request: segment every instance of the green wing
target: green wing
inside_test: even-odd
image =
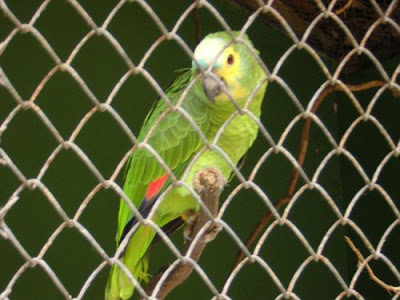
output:
[[[138,138],[141,143],[152,129],[148,143],[160,156],[171,170],[175,170],[179,166],[189,160],[194,152],[201,146],[202,142],[197,132],[181,112],[171,110],[169,105],[164,100],[160,99],[146,118]],[[144,148],[135,150],[129,159],[125,172],[124,191],[132,202],[135,207],[139,208],[146,194],[147,189],[150,183],[158,179],[164,175],[166,171],[150,151]],[[208,127],[208,114],[207,107],[201,99],[196,99],[190,90],[182,104],[183,107],[197,124],[204,133]],[[190,70],[187,70],[176,79],[166,93],[166,94],[173,104],[176,104],[190,81],[191,75]],[[123,199],[121,200],[118,221],[118,230],[116,238],[118,244],[126,224],[132,217],[132,211]]]

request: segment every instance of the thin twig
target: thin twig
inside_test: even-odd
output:
[[[348,1],[344,6],[339,9],[335,10],[335,14],[338,15],[343,14],[341,13],[346,13],[347,10],[352,6],[353,2],[353,0],[348,0]]]
[[[200,43],[201,39],[201,25],[199,15],[199,10],[200,6],[199,4],[199,0],[195,0],[193,1],[197,4],[193,11],[194,20],[195,24],[195,42],[197,46]]]
[[[187,254],[189,259],[196,263],[199,259],[207,243],[216,237],[220,229],[219,225],[209,218],[209,215],[202,209],[198,214],[195,221],[192,225],[188,234],[187,240],[191,242],[185,242],[182,252],[185,257]],[[194,182],[194,189],[200,196],[204,204],[208,209],[211,214],[215,217],[218,212],[219,195],[226,181],[220,171],[214,168],[208,168],[198,172],[195,177]],[[163,299],[174,289],[186,280],[193,271],[193,264],[185,260],[176,265],[163,281],[159,290],[155,296],[158,299]],[[151,295],[166,271],[168,270],[168,265],[161,269],[157,275],[153,277],[146,290],[147,295]],[[196,243],[195,246],[191,244]]]
[[[308,146],[309,136],[312,119],[310,117],[305,120],[302,130],[300,142],[300,146],[297,161],[299,166],[302,167],[306,156]],[[277,201],[273,206],[278,210],[285,204],[286,204],[292,199],[300,174],[298,169],[294,169],[291,178],[286,195]],[[246,246],[248,250],[271,219],[272,215],[270,211],[267,211],[264,215],[246,241]],[[344,91],[344,86],[337,84],[328,87],[319,95],[311,109],[311,112],[315,114],[320,105],[329,94],[339,91]],[[347,89],[353,92],[365,90],[377,87],[381,87],[386,84],[386,82],[380,81],[371,81],[357,85],[346,85]],[[243,260],[245,256],[244,252],[240,251],[237,255],[233,268],[234,268]],[[398,97],[400,93],[398,90],[392,90],[393,94]]]
[[[397,293],[400,292],[400,286],[394,286],[387,284],[375,275],[368,263],[366,263],[365,266],[370,278],[379,285],[386,290],[389,294],[393,293]],[[347,236],[345,236],[345,239],[347,243],[351,249],[356,255],[361,265],[365,260],[359,249],[355,246],[351,239]]]

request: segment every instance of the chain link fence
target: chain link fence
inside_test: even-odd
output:
[[[399,299],[400,265],[399,161],[400,141],[398,76],[400,69],[398,51],[400,9],[398,1],[305,1],[290,8],[290,1],[174,1],[166,3],[159,1],[8,1],[0,0],[0,42],[0,299],[101,299],[111,264],[116,263],[114,240],[119,200],[124,194],[122,187],[123,167],[137,142],[136,138],[146,114],[157,97],[167,101],[164,91],[174,76],[174,70],[190,66],[196,40],[209,32],[237,29],[247,32],[261,55],[269,82],[259,126],[259,136],[242,169],[234,168],[235,177],[225,188],[220,197],[220,208],[215,221],[224,228],[215,240],[208,244],[200,261],[193,261],[193,275],[170,295],[171,299],[373,299]],[[152,246],[150,273],[155,274],[162,265],[174,265],[188,258],[180,253],[182,246],[182,230],[169,237],[161,234],[159,243]],[[139,288],[139,294],[146,299],[153,299]],[[284,34],[263,24],[273,25]],[[345,235],[354,243],[346,243]],[[359,23],[346,22],[357,18]]]

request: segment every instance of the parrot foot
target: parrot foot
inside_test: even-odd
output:
[[[206,227],[208,227],[202,235],[201,240],[201,242],[206,243],[210,242],[215,239],[215,238],[219,232],[223,229],[223,226],[217,223],[213,223]],[[192,235],[193,227],[195,223],[197,215],[195,215],[191,218],[190,222],[187,222],[187,226],[185,226],[184,231],[184,237],[185,243],[193,241]]]
[[[202,239],[203,242],[206,243],[213,241],[217,235],[223,228],[223,226],[217,223],[212,223],[203,236]]]
[[[193,227],[197,219],[197,213],[193,210],[192,210],[185,213],[185,219],[186,225],[183,232],[184,236],[185,244],[187,241],[191,241],[194,240],[190,237],[193,229]]]
[[[183,234],[184,236],[184,241],[185,243],[190,242],[193,240],[190,236],[192,231],[192,226],[188,226],[190,225],[186,226],[185,226]]]

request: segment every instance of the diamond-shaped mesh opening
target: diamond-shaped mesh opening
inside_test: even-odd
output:
[[[56,146],[57,142],[51,134],[48,128],[32,110],[25,111],[20,109],[8,125],[7,128],[2,137],[2,149],[4,149],[17,168],[27,176],[35,176],[43,166],[48,157]]]
[[[29,297],[36,298],[50,297],[54,299],[59,298],[63,298],[64,296],[57,287],[46,272],[39,266],[34,267],[36,268],[28,268],[21,274],[20,278],[16,283],[13,289],[15,292],[14,298],[18,298],[16,299],[25,297],[25,293],[29,290]],[[34,286],[41,286],[42,288],[37,290]]]
[[[71,52],[88,31],[91,29],[72,7],[67,2],[59,1],[50,1],[48,4],[35,23],[35,28],[43,35],[54,50],[61,59],[66,60],[71,53]],[[62,39],[58,38],[63,35]]]
[[[17,201],[7,213],[4,219],[4,221],[9,229],[27,253],[34,255],[38,253],[55,230],[63,221],[61,217],[50,202],[43,193],[38,190],[34,191],[24,190],[19,195]],[[23,211],[29,212],[24,216],[24,220],[22,223],[19,217]],[[38,221],[42,219],[48,220],[46,223]],[[11,239],[10,241],[16,246],[17,246]],[[34,209],[39,206],[40,210]]]
[[[93,106],[88,98],[77,83],[69,73],[58,70],[49,79],[39,93],[35,101],[36,104],[40,106],[43,111],[64,138],[67,138],[71,135],[78,125],[80,121]],[[60,89],[64,89],[66,91],[61,94],[59,93]]]
[[[38,86],[44,76],[53,68],[54,64],[51,58],[41,46],[36,37],[29,33],[17,33],[7,45],[0,59],[1,65],[3,70],[20,96],[27,100]]]
[[[27,1],[0,1],[0,299],[102,299],[111,268],[121,272],[111,289],[121,289],[114,299],[131,297],[122,288],[123,284],[136,285],[132,299],[324,299],[400,299],[399,240],[400,229],[399,140],[400,6],[398,1],[352,0],[299,2],[280,0],[266,2],[234,0],[224,1],[128,1]],[[186,69],[196,70],[193,53],[200,40],[210,33],[232,29],[247,33],[260,55],[252,72],[231,71],[220,77],[235,108],[223,118],[207,89],[203,72],[183,84],[173,80]],[[259,119],[253,105],[258,98],[240,99],[251,83],[242,79],[255,77],[258,66],[267,74],[258,83],[268,82]],[[129,272],[129,259],[143,248],[149,255],[149,284]],[[240,151],[251,133],[251,125],[259,134],[244,160],[235,157],[233,149]],[[199,174],[218,177],[228,167],[224,184],[217,180],[215,184],[195,181]],[[199,88],[209,109],[189,109],[188,103],[197,97]],[[225,75],[242,83],[240,92],[233,93]],[[215,125],[221,117],[226,122],[215,128],[201,121],[210,114]],[[201,164],[207,153],[215,153],[215,160]],[[155,124],[147,124],[148,133],[140,132],[145,119]],[[175,223],[168,223],[172,215],[184,217]],[[125,238],[115,243],[116,230]],[[249,118],[239,126],[234,125],[239,118]],[[218,74],[220,66],[214,65],[209,71]],[[120,199],[128,205],[119,213]],[[208,44],[206,53],[216,51]],[[247,47],[250,57],[257,53]],[[154,109],[153,118],[145,118]],[[124,284],[123,272],[129,275]],[[160,97],[159,106],[152,104]]]
[[[66,282],[65,287],[73,293],[77,295],[80,291],[84,282],[102,261],[102,257],[98,255],[89,242],[83,237],[81,233],[73,228],[65,228],[59,235],[47,252],[45,258],[55,273],[59,274],[59,278],[62,282]],[[75,280],[70,280],[69,278],[63,277],[71,272],[75,272]],[[63,251],[63,249],[69,249],[69,251]],[[74,247],[70,247],[69,245],[74,245]],[[82,259],[75,259],[79,257]],[[79,266],[86,266],[83,268]]]
[[[73,61],[72,66],[96,97],[101,101],[106,98],[120,78],[126,70],[124,63],[107,40],[107,39],[102,36],[92,36],[82,47]],[[100,47],[104,51],[97,51]]]
[[[52,191],[60,204],[69,216],[73,216],[82,202],[80,199],[84,199],[97,184],[97,178],[87,167],[81,164],[81,160],[78,154],[73,152],[72,149],[67,150],[61,149],[63,150],[53,152],[54,157],[49,164],[49,168],[45,172],[42,180],[46,187]]]

